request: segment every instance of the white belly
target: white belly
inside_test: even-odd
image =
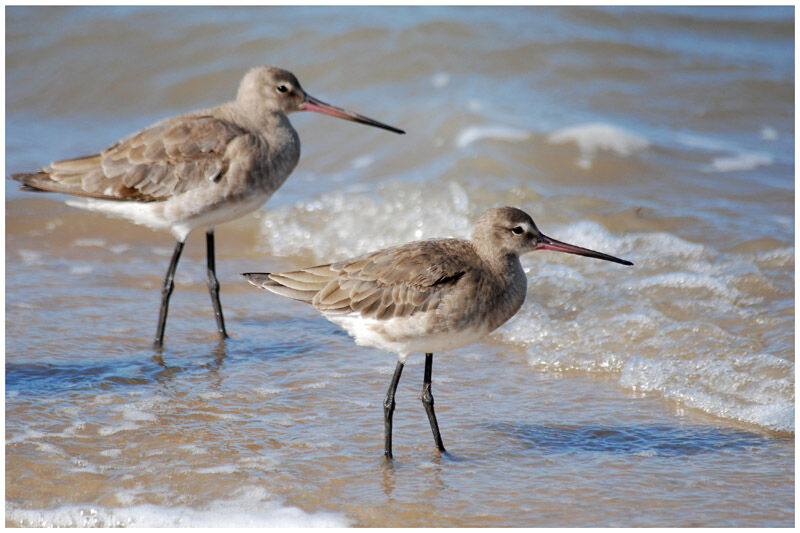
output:
[[[236,219],[258,209],[272,196],[262,192],[254,192],[242,199],[224,201],[209,205],[203,203],[204,198],[200,195],[189,192],[164,201],[150,202],[139,202],[121,201],[86,198],[75,198],[67,200],[68,205],[94,211],[101,212],[107,215],[126,219],[132,222],[158,230],[169,230],[179,241],[184,241],[193,229],[210,227]]]
[[[419,313],[410,317],[399,317],[383,320],[361,317],[358,313],[342,314],[325,313],[326,318],[345,329],[359,345],[372,347],[397,354],[400,361],[404,363],[409,354],[417,352],[424,353],[438,353],[468,345],[482,338],[488,333],[487,328],[481,327],[455,331],[431,331],[430,324],[431,316],[424,313]]]

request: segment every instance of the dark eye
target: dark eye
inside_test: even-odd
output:
[[[289,89],[284,85],[280,85],[276,87],[276,90],[281,93],[285,93],[288,92]]]
[[[524,233],[524,229],[520,226],[517,226],[511,229],[511,231],[516,235],[520,235]]]

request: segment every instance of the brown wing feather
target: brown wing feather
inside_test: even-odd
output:
[[[12,174],[11,178],[20,181],[29,188],[96,198],[147,201],[162,200],[179,193],[219,180],[228,168],[229,162],[226,151],[231,142],[237,137],[249,134],[246,130],[230,122],[210,116],[193,116],[165,120],[120,141],[101,153],[83,157],[58,161],[35,173]]]
[[[248,279],[255,285],[285,296],[310,303],[322,311],[340,313],[358,312],[363,316],[381,319],[411,315],[438,306],[444,289],[458,282],[474,265],[477,255],[469,242],[455,239],[441,239],[411,243],[375,252],[352,260],[290,272],[271,274],[247,274]]]

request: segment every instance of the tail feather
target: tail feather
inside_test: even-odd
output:
[[[286,286],[272,279],[270,273],[244,273],[243,275],[251,284],[260,288],[268,290],[279,295],[307,303],[311,303],[314,296],[318,291],[313,289],[309,290],[298,289]]]
[[[44,170],[41,170],[34,173],[16,173],[9,176],[9,178],[21,183],[20,190],[43,192],[57,192],[71,194],[80,194],[80,177],[71,177],[61,180],[54,180],[50,173]]]
[[[20,182],[20,190],[43,192],[47,192],[47,189],[42,186],[42,183],[50,177],[45,173],[40,171],[33,173],[14,173],[9,176],[10,179]]]
[[[9,178],[21,183],[20,190],[44,192],[55,192],[88,197],[107,198],[108,195],[101,193],[103,187],[97,186],[97,182],[102,182],[106,177],[104,173],[100,153],[92,155],[58,161],[52,163],[47,167],[34,172],[24,172],[11,174]]]
[[[317,292],[323,289],[330,281],[330,276],[326,277],[311,274],[306,271],[298,271],[270,274],[270,279],[274,282],[292,289],[303,291],[310,291]]]

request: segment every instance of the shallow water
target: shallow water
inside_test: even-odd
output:
[[[230,340],[218,343],[205,285],[203,238],[191,236],[178,269],[163,352],[152,350],[160,283],[174,244],[169,235],[67,207],[63,197],[23,193],[6,183],[6,525],[563,526],[787,526],[794,525],[794,29],[792,8],[242,8],[11,8],[6,9],[6,173],[37,168],[52,160],[91,153],[162,117],[229,99],[248,66],[274,63],[293,70],[311,95],[408,130],[403,137],[317,115],[292,115],[304,147],[297,170],[261,211],[217,228],[217,264]],[[358,346],[311,308],[250,288],[238,273],[303,267],[414,239],[468,235],[474,220],[488,207],[511,204],[529,211],[546,235],[632,260],[633,267],[541,252],[523,258],[529,277],[528,299],[516,317],[482,342],[434,357],[433,388],[447,455],[436,454],[421,404],[422,357],[411,356],[398,389],[394,464],[382,461],[382,403],[395,357]]]

